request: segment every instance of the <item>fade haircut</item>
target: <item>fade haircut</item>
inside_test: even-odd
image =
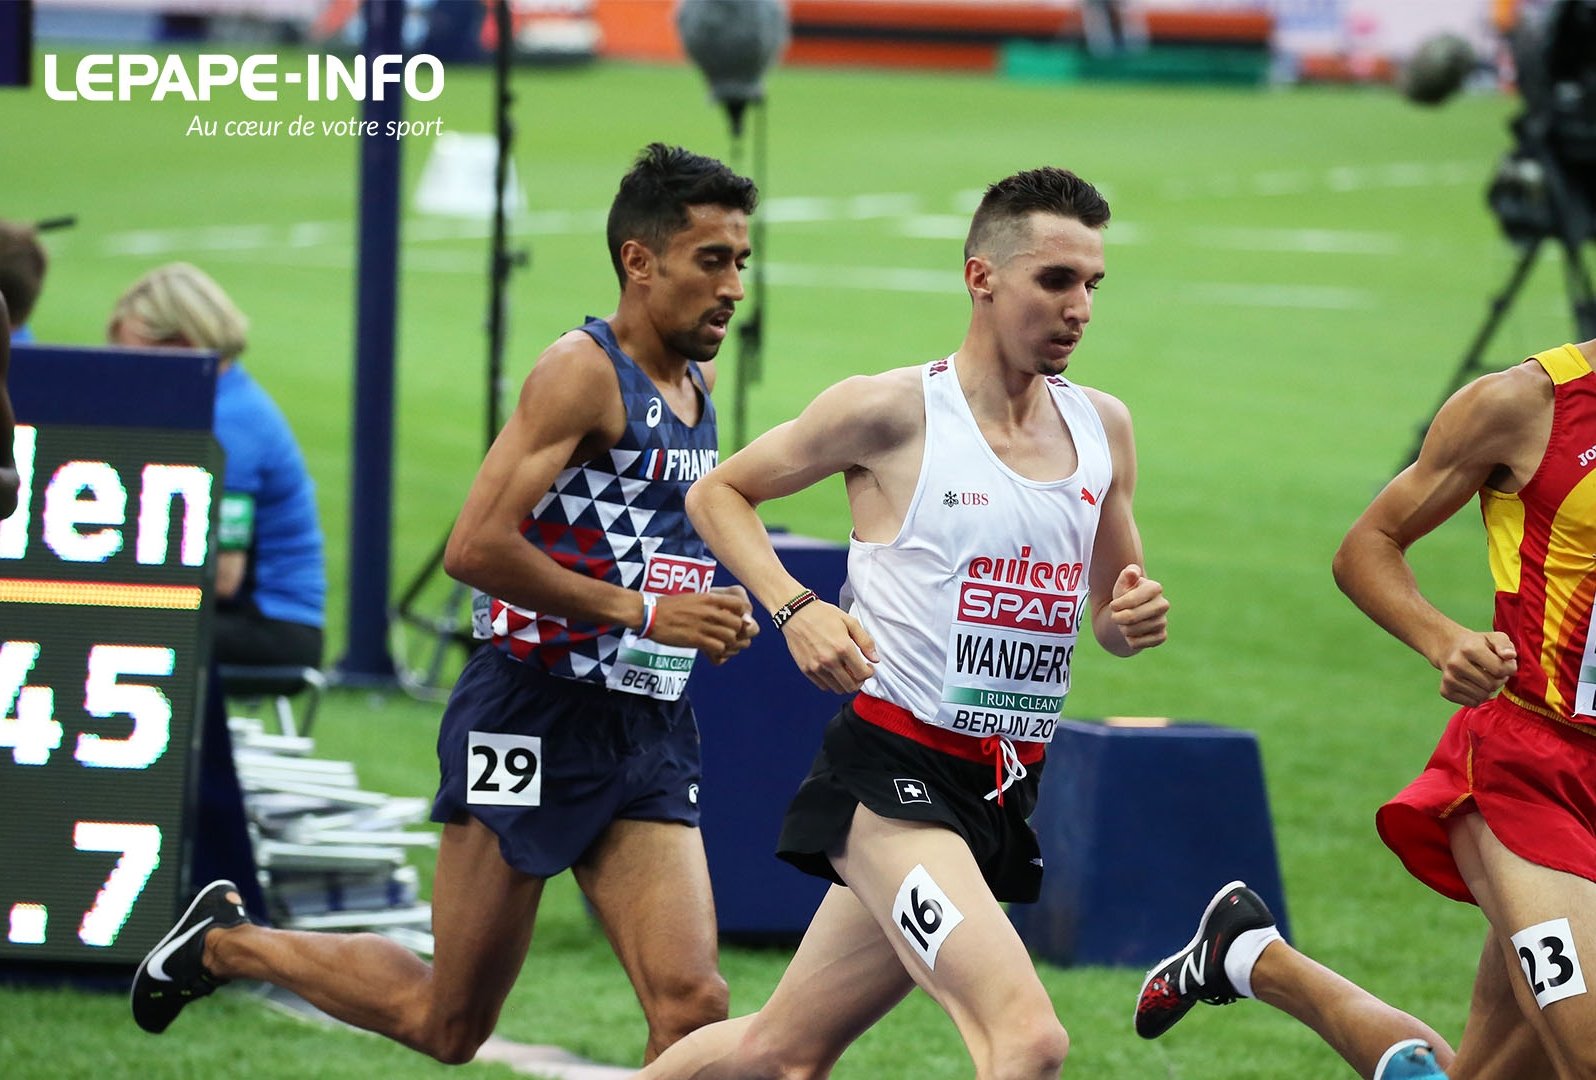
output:
[[[7,221],[0,221],[0,295],[4,295],[10,314],[10,322],[16,326],[23,326],[28,320],[41,292],[48,264],[46,253],[38,238],[36,230],[29,226]]]
[[[213,351],[224,360],[232,360],[245,350],[249,322],[227,294],[210,276],[191,264],[179,262],[161,266],[144,275],[124,292],[115,305],[108,326],[108,337],[114,337],[119,324],[128,317],[136,318],[152,341],[159,343],[186,343],[192,347]]]
[[[753,214],[759,194],[753,181],[737,174],[717,160],[656,142],[646,146],[622,180],[608,215],[607,238],[612,264],[623,289],[627,280],[620,253],[623,244],[630,239],[638,241],[657,254],[663,253],[673,235],[689,226],[688,207],[698,205],[716,205]]]
[[[990,186],[985,193],[972,219],[964,250],[965,260],[975,255],[986,255],[1000,262],[1006,259],[1028,235],[1030,215],[1038,211],[1076,220],[1089,228],[1100,229],[1107,225],[1111,214],[1108,203],[1094,186],[1067,169],[1043,167],[1017,173]]]

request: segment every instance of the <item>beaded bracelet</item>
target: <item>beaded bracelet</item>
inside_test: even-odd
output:
[[[648,638],[652,630],[655,621],[657,605],[657,599],[654,595],[647,593],[642,593],[643,605],[643,623],[637,634],[639,638]]]
[[[807,589],[771,613],[772,625],[780,630],[788,620],[799,610],[808,604],[818,599],[817,595],[811,590]]]

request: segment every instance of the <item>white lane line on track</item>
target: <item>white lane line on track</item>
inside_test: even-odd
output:
[[[957,297],[964,292],[957,268],[945,270],[779,263],[766,264],[766,280],[770,286],[876,292],[894,292]],[[1237,307],[1321,310],[1364,310],[1378,307],[1377,295],[1370,290],[1300,285],[1209,282],[1173,284],[1165,295],[1170,302]],[[247,261],[305,268],[353,270],[355,259],[352,247],[339,249],[271,249],[255,252],[215,252],[218,261]],[[407,272],[479,275],[485,272],[481,255],[422,250],[405,252],[403,267]]]
[[[1403,250],[1402,239],[1396,234],[1388,232],[1330,229],[1252,228],[1207,228],[1188,230],[1186,236],[1191,245],[1200,247],[1253,252],[1276,252],[1386,256],[1400,254]]]
[[[1488,180],[1489,168],[1481,162],[1456,160],[1435,162],[1395,162],[1334,166],[1321,170],[1269,170],[1248,174],[1217,174],[1205,176],[1172,178],[1163,186],[1163,197],[1173,200],[1293,195],[1319,192],[1344,193],[1357,191],[1482,183]]]
[[[1333,287],[1279,284],[1251,284],[1204,282],[1187,286],[1178,299],[1229,306],[1326,310],[1362,310],[1377,307],[1377,295],[1370,290]]]
[[[893,267],[844,266],[774,262],[765,265],[766,281],[771,286],[936,295],[954,297],[965,292],[956,266],[945,270]],[[1364,310],[1378,307],[1377,294],[1370,290],[1305,285],[1205,282],[1173,284],[1164,295],[1170,302],[1237,307],[1321,310]],[[280,246],[256,250],[216,250],[210,256],[217,261],[244,261],[294,267],[350,271],[356,263],[352,246],[292,249]],[[417,248],[404,253],[402,268],[408,272],[480,275],[485,271],[481,254]]]

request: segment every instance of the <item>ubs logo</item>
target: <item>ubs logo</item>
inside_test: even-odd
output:
[[[989,499],[987,493],[974,491],[959,492],[947,491],[944,495],[942,500],[945,506],[951,508],[961,505],[970,506],[983,506],[988,505]]]

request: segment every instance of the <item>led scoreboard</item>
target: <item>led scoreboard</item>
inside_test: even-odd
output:
[[[216,371],[214,357],[192,353],[20,347],[13,349],[10,388],[19,423],[13,445],[21,479],[18,509],[0,525],[0,969],[30,962],[115,966],[135,964],[171,924],[186,893],[197,749],[206,691],[214,568],[213,544],[222,477],[222,454],[211,433]]]

